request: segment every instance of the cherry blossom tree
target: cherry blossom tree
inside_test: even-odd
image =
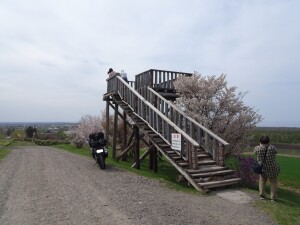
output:
[[[204,126],[209,129],[229,143],[229,145],[226,149],[226,157],[233,153],[241,152],[243,147],[249,142],[249,131],[253,130],[262,119],[261,115],[258,114],[253,107],[246,106],[243,101],[243,97],[248,93],[237,92],[237,87],[228,87],[226,79],[226,75],[223,74],[218,77],[216,76],[203,76],[196,72],[191,76],[179,76],[174,83],[174,87],[179,94],[180,92],[180,96],[175,103],[188,115]]]
[[[84,144],[88,139],[89,138],[89,134],[96,132],[101,132],[105,133],[106,129],[106,112],[102,110],[101,115],[102,116],[97,116],[87,115],[83,116],[78,123],[78,125],[71,128],[68,134],[68,136],[72,144],[79,148],[82,148]],[[122,121],[119,117],[118,122],[118,128],[116,133],[118,142],[119,141],[120,143],[124,134],[123,131],[123,126]],[[104,135],[108,142],[110,137],[111,139],[114,133],[113,131],[114,123],[113,115],[109,115],[109,125],[113,129],[109,129],[109,133]]]
[[[68,135],[71,141],[76,147],[81,148],[88,139],[88,138],[91,133],[103,131],[101,124],[101,121],[99,116],[85,115],[80,120],[77,126],[71,128]]]

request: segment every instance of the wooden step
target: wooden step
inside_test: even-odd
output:
[[[159,146],[163,147],[168,146],[169,148],[169,145],[164,142],[151,141],[154,143]]]
[[[235,173],[234,172],[234,170],[222,170],[220,171],[214,171],[203,173],[195,173],[190,175],[194,178],[201,178],[215,176],[226,175]]]
[[[211,158],[211,156],[207,154],[197,154],[197,158]]]
[[[143,121],[138,121],[135,123],[139,126],[140,126],[147,124]]]
[[[152,139],[155,141],[161,141],[166,142],[160,137],[156,137]]]
[[[209,165],[216,164],[216,161],[208,159],[206,160],[202,160],[198,161],[198,164],[199,166],[204,165]]]
[[[170,150],[165,152],[168,153],[170,156],[170,154],[174,154],[178,155],[174,150]]]
[[[173,154],[168,154],[169,157],[173,159],[176,159],[177,160],[182,158],[179,154],[175,153],[171,153]],[[177,158],[178,157],[180,158]]]
[[[217,181],[213,181],[200,183],[197,183],[201,188],[205,188],[206,189],[219,187],[231,185],[236,184],[242,179],[239,178],[234,178],[230,179]]]
[[[177,156],[181,156],[172,150],[170,150],[168,154],[170,157]]]
[[[200,166],[201,165],[209,165],[217,163],[213,160],[201,160],[203,161],[198,161],[198,165]],[[178,162],[180,163],[176,163],[181,166],[186,166],[190,164],[187,162]]]
[[[178,160],[182,159],[182,157],[176,154],[176,156],[169,156],[174,160]]]
[[[212,166],[205,166],[201,168],[195,169],[197,170],[192,169],[188,169],[187,172],[190,174],[202,173],[209,172],[224,170],[227,168],[225,167],[219,166],[215,166],[216,165]]]
[[[150,126],[145,126],[143,129],[145,132],[150,133],[156,133],[151,129],[148,127]]]
[[[169,148],[171,146],[167,144],[160,144],[159,147],[163,149]]]

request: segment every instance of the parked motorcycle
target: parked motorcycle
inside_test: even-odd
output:
[[[88,141],[90,148],[92,157],[94,158],[99,165],[101,169],[105,169],[106,167],[105,159],[107,158],[108,154],[108,148],[107,150],[106,145],[107,141],[104,138],[104,134],[101,132],[96,132],[98,133],[93,133],[89,135],[89,141]]]

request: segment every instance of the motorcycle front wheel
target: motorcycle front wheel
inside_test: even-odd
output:
[[[105,160],[102,154],[98,154],[97,157],[97,161],[101,169],[105,169],[106,167]]]

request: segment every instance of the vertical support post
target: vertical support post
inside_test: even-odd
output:
[[[135,125],[133,129],[134,129],[135,137],[135,163],[136,163],[135,167],[136,169],[140,169],[140,158],[139,143],[140,139],[139,134],[139,130],[138,126]]]
[[[212,153],[210,148],[209,137],[208,133],[205,133],[205,151],[208,152]],[[213,155],[214,158],[213,158],[215,161],[215,156]]]
[[[106,126],[105,137],[109,143],[109,101],[106,101]]]
[[[219,143],[218,156],[219,160],[218,161],[218,165],[220,166],[224,166],[225,164],[225,146],[223,144]]]
[[[153,147],[155,147],[151,144],[149,147],[149,170],[153,170]]]
[[[149,87],[153,88],[156,87],[157,81],[157,76],[154,70],[152,70],[148,73],[150,73],[150,80]]]
[[[126,122],[127,118],[127,115],[124,111],[123,113],[123,135],[124,133],[123,138],[123,145],[124,149],[123,150],[126,148],[127,144],[127,126]]]
[[[200,147],[201,149],[202,147],[202,143],[203,145],[202,141],[203,143],[203,130],[202,129],[198,127],[197,130],[197,141]]]
[[[153,170],[153,151],[152,144],[149,148],[149,170]]]
[[[219,161],[220,159],[218,155],[218,151],[219,153],[217,146],[218,148],[218,144],[216,139],[213,139],[212,142],[212,151],[213,157],[215,160],[217,164],[218,165],[219,165]]]
[[[185,145],[185,138],[184,140],[183,135],[181,135],[181,149],[180,154],[182,158],[183,155],[186,159],[188,156],[188,152],[187,154],[188,150],[188,145]]]
[[[188,125],[188,120],[185,116],[184,119],[184,130],[187,134],[188,132],[188,128],[190,128]]]
[[[156,174],[158,171],[158,162],[157,157],[158,159],[157,155],[158,157],[157,153],[157,149],[154,145],[153,152],[153,170]]]
[[[187,157],[189,165],[189,169],[193,169],[192,154],[192,145],[188,142],[186,143],[187,153]]]
[[[191,146],[191,155],[192,165],[192,169],[198,169],[198,164],[197,151],[197,147],[195,146]]]
[[[127,115],[124,111],[123,113],[123,133],[122,148],[123,146],[122,151],[124,151],[126,149],[127,145],[127,126],[126,121]],[[126,161],[127,155],[126,153],[122,158],[123,161]]]
[[[194,139],[195,137],[195,128],[194,123],[190,122],[190,130],[189,131],[190,137]]]
[[[113,142],[112,157],[114,159],[116,159],[116,153],[117,137],[117,131],[118,115],[118,105],[119,104],[115,103],[115,108],[114,119],[114,123],[113,138]]]

